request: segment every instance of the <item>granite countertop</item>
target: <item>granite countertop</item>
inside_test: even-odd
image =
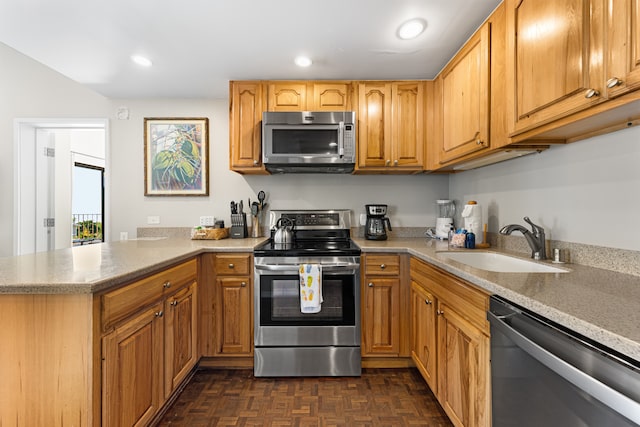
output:
[[[447,243],[424,238],[397,238],[384,241],[370,241],[359,238],[353,238],[364,252],[406,252],[461,278],[492,294],[496,294],[533,311],[583,335],[618,351],[640,362],[640,277],[576,264],[552,265],[571,270],[567,273],[499,273],[477,269],[454,261],[441,259],[436,252],[447,250]],[[510,254],[524,259],[522,254]]]
[[[408,253],[455,275],[492,294],[497,294],[639,361],[640,355],[640,277],[576,264],[563,264],[570,273],[499,273],[476,269],[454,261],[439,258],[436,252],[447,250],[447,243],[423,238],[392,238],[386,241],[371,241],[356,237],[354,241],[365,252],[395,252]],[[0,294],[70,294],[98,292],[142,277],[205,252],[250,252],[268,238],[258,238],[211,240],[191,240],[183,238],[147,238],[98,244],[14,257],[0,258]]]
[[[0,294],[65,294],[98,292],[120,284],[134,280],[205,252],[252,252],[254,247],[265,241],[266,237],[256,238],[212,240],[193,240],[182,238],[143,238],[89,245],[13,257],[0,258]]]

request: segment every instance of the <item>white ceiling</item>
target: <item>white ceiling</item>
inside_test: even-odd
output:
[[[501,0],[317,0],[312,2],[297,0],[1,0],[0,5],[0,41],[32,58],[110,98],[227,98],[229,80],[265,79],[429,79],[435,76]],[[416,40],[404,41],[394,35],[399,24],[413,17],[421,17],[427,21],[427,29]],[[151,68],[140,67],[130,60],[131,54],[143,54],[154,62]],[[293,64],[294,57],[301,54],[309,55],[315,63],[303,70]]]

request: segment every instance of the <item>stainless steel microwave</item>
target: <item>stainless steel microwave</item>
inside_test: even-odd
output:
[[[264,112],[262,124],[262,146],[263,162],[267,170],[273,173],[349,173],[354,170],[356,154],[356,135],[355,112],[306,112]]]

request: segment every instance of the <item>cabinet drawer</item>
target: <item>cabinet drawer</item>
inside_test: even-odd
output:
[[[365,274],[370,275],[399,275],[400,269],[400,256],[396,254],[381,254],[379,255],[366,255],[365,260]]]
[[[107,293],[101,297],[103,330],[108,330],[117,322],[143,307],[155,302],[164,296],[172,293],[179,288],[196,280],[197,267],[196,260],[194,259],[186,262]]]
[[[217,275],[249,275],[251,272],[251,254],[217,254],[215,260],[215,271]]]

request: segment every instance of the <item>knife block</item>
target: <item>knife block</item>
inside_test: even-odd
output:
[[[231,225],[230,236],[235,239],[240,238],[244,238],[248,237],[248,230],[247,226],[246,213],[242,213],[240,214],[231,214]]]

